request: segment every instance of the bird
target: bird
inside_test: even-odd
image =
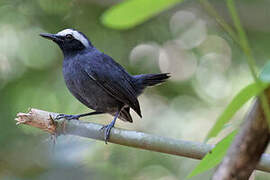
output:
[[[104,125],[101,129],[104,129],[104,139],[106,144],[109,139],[110,133],[116,122],[117,118],[132,123],[133,120],[130,114],[130,109],[132,109],[142,118],[140,106],[138,98],[146,87],[156,85],[166,81],[170,77],[170,73],[147,74],[131,75],[118,63],[111,57],[98,50],[83,33],[70,27],[69,29],[65,29],[55,34],[45,33],[41,33],[40,36],[53,41],[59,46],[63,54],[62,72],[67,87],[73,96],[83,104],[94,111],[89,113],[75,115],[59,114],[55,119],[59,119],[63,118],[69,120],[74,119],[78,120],[82,117],[91,115],[108,113],[115,117],[113,119],[108,125]]]

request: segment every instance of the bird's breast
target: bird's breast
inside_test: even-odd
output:
[[[98,83],[87,74],[82,67],[76,63],[70,63],[68,62],[63,64],[63,73],[65,81],[66,84],[70,92],[81,102],[85,105],[90,108],[98,111],[109,112],[114,112],[118,110],[118,107],[121,103],[113,97],[106,92]]]

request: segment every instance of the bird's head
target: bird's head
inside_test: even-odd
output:
[[[76,30],[72,29],[65,29],[55,34],[43,33],[39,34],[43,37],[51,40],[58,44],[58,45],[62,50],[64,54],[70,54],[75,53],[84,49],[93,47],[91,43],[86,36],[82,33]]]

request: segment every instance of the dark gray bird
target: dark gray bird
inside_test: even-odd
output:
[[[170,77],[168,73],[154,74],[144,74],[132,76],[120,65],[109,56],[96,49],[84,34],[73,29],[66,29],[55,34],[49,34],[45,33],[39,34],[43,37],[54,41],[61,49],[64,55],[63,68],[63,73],[66,84],[71,93],[82,103],[95,111],[90,113],[75,115],[70,115],[60,114],[56,119],[64,118],[69,119],[78,119],[81,117],[96,114],[108,113],[114,116],[113,122],[103,127],[105,133],[104,137],[106,144],[109,137],[111,129],[114,125],[116,120],[118,117],[122,120],[132,122],[132,118],[130,114],[130,107],[141,117],[142,117],[139,103],[137,98],[147,86],[152,86],[163,82]]]

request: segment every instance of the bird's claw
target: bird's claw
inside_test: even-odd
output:
[[[71,119],[79,120],[79,116],[77,115],[70,115],[62,114],[58,114],[55,118],[55,120],[59,120],[63,118],[67,120],[73,120]]]
[[[105,143],[106,145],[109,139],[111,130],[113,127],[113,125],[111,124],[107,124],[109,125],[105,125],[99,130],[104,130],[104,137]]]

